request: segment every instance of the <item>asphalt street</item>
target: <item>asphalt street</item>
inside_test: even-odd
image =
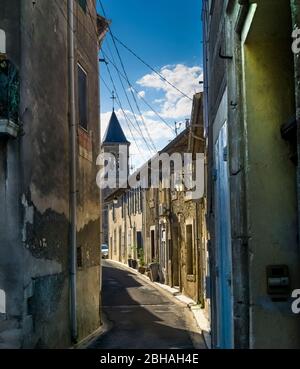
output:
[[[191,312],[185,305],[178,302],[150,284],[144,281],[131,271],[124,268],[115,263],[105,260],[103,263],[103,269],[102,302],[104,319],[109,327],[108,331],[97,338],[89,347],[92,349],[182,349],[205,348],[204,343],[194,320]]]

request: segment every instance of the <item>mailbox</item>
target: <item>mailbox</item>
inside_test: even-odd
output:
[[[267,291],[273,301],[285,301],[289,298],[291,285],[290,282],[289,270],[288,266],[284,265],[272,265],[267,267]]]

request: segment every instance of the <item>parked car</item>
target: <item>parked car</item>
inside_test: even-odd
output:
[[[101,247],[101,254],[103,259],[107,259],[108,258],[109,250],[108,245],[106,244],[102,244]]]

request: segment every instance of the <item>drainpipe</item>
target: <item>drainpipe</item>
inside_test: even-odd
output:
[[[298,156],[297,177],[297,181],[298,203],[298,229],[300,233],[300,165],[299,167],[300,159],[300,123],[299,125],[300,119],[300,77],[299,73],[300,67],[300,61],[299,54],[295,54],[294,58],[295,80],[295,94],[296,110],[297,132],[297,146]],[[292,25],[293,30],[300,28],[300,0],[291,0]]]
[[[202,255],[202,248],[201,235],[199,218],[200,216],[202,220],[202,215],[200,212],[201,206],[200,208],[199,203],[197,200],[195,205],[196,209],[196,213],[195,222],[196,233],[195,231],[196,237],[196,262],[197,290],[197,304],[201,303],[200,304],[202,308],[204,308],[203,297],[203,282],[202,284],[203,277],[203,273],[202,266],[203,268]]]
[[[70,133],[70,211],[70,248],[71,246],[70,259],[70,317],[72,341],[76,343],[78,334],[77,323],[77,296],[76,285],[77,263],[77,216],[76,212],[77,208],[77,188],[76,184],[77,176],[77,166],[76,157],[77,151],[76,118],[75,111],[76,113],[75,100],[75,59],[74,36],[75,31],[74,26],[74,0],[68,0],[68,35],[69,73],[69,111]]]

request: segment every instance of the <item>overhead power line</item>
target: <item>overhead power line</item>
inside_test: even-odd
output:
[[[152,71],[159,76],[162,80],[168,84],[178,92],[185,97],[190,100],[193,101],[193,99],[169,81],[159,72],[148,63],[145,61],[139,56],[130,48],[126,45],[113,34],[110,27],[109,26],[109,30],[111,35],[114,42],[116,41],[134,56]],[[105,9],[104,8],[101,0],[99,0],[100,5],[104,15],[106,17]]]
[[[127,115],[123,109],[118,94],[117,97],[119,101],[119,105],[121,109],[124,114],[125,120],[127,124],[132,137],[141,155],[143,155],[142,154],[137,143],[133,134],[132,133],[130,125],[132,123],[129,119]],[[96,38],[98,33],[96,27],[94,23],[94,19],[93,18],[88,4],[87,3],[87,8],[89,15],[94,27]],[[115,90],[116,90],[115,85],[113,81],[112,76],[109,69],[108,65],[106,64],[109,74]],[[94,8],[96,11],[97,14],[97,10],[95,6],[94,7]],[[104,82],[105,82],[103,79],[101,80]],[[148,143],[145,140],[146,144]],[[155,147],[154,145],[155,150],[157,151]],[[150,153],[152,152],[149,149]],[[106,87],[108,87],[107,85],[106,83]],[[143,137],[142,137],[143,139],[145,138]],[[117,95],[117,90],[116,93]],[[141,133],[142,135],[142,132]]]
[[[69,27],[69,21],[65,12],[57,1],[58,0],[54,0],[58,7],[61,13],[66,20]],[[86,52],[85,54],[87,58],[88,58],[91,63],[91,64],[97,75],[99,74],[99,72],[96,67],[95,69],[93,63],[93,62],[90,57]],[[140,129],[140,134],[141,136],[144,140],[147,147],[151,154],[152,154],[152,149],[150,149],[147,141],[143,135],[142,131]],[[89,32],[85,26],[81,23],[83,27],[87,33],[91,38],[93,37],[91,33],[89,33]],[[98,39],[97,32],[96,28],[94,28],[96,39],[96,41]],[[80,46],[84,46],[83,43],[80,42],[80,40],[76,40],[82,45]],[[99,46],[97,41],[95,43],[98,49]],[[77,19],[78,19],[76,15],[73,12],[74,17]],[[91,11],[88,8],[89,12]],[[139,148],[138,144],[137,147]],[[128,120],[128,117],[127,118]]]
[[[118,94],[116,92],[116,99],[117,103],[121,110],[124,117],[126,123],[130,132],[131,137],[135,144],[140,154],[144,159],[145,161],[145,157],[139,146],[137,142],[130,126],[130,122],[132,124],[123,108],[123,107],[119,98]],[[107,83],[103,78],[101,75],[100,78],[106,88],[110,93],[111,91],[111,90]]]
[[[145,137],[142,131],[140,126],[133,108],[127,93],[126,89],[120,76],[119,77],[123,91],[125,95],[127,102],[132,113],[138,129],[142,138],[144,141],[149,151],[151,152],[153,151]],[[109,68],[109,67],[106,63],[106,65],[111,78],[112,77]]]
[[[132,50],[121,41],[115,36],[114,35],[115,40],[127,50],[140,61],[157,75],[165,82],[173,88],[183,96],[192,101],[194,100],[168,80],[159,72],[154,68],[151,66],[140,57]]]
[[[135,104],[141,120],[145,127],[146,133],[148,137],[150,143],[155,152],[157,152],[157,149],[153,140],[150,134],[143,116],[140,109],[136,98],[132,90],[130,81],[124,65],[123,61],[116,43],[110,26],[108,25],[109,32],[111,37],[121,66],[124,74],[125,75],[125,79],[129,87],[130,93],[133,99]],[[128,102],[133,113],[137,124],[138,126],[139,124],[137,120],[136,117],[128,98]],[[104,8],[100,0],[100,5],[102,9],[104,14],[105,14]],[[124,87],[122,82],[121,81],[122,87]],[[126,89],[125,88],[125,92],[127,97]]]
[[[98,35],[96,27],[89,6],[88,7],[88,12],[94,27],[94,32],[90,33],[90,32],[86,27],[79,19],[75,13],[73,13],[74,16],[84,29],[88,35],[91,39],[92,42],[94,42],[96,47],[99,47],[98,40]],[[165,120],[164,119],[146,100],[146,99],[139,95],[138,95],[141,100],[147,105],[154,114],[174,132],[174,130],[172,126]],[[64,18],[65,18],[67,22],[68,24],[68,20],[64,11],[61,7],[56,0],[55,1]],[[98,74],[98,72],[97,68],[94,68],[93,62],[90,57],[91,56],[86,53],[85,53],[88,59],[90,60],[93,67],[96,73]],[[134,90],[137,95],[140,92],[136,90],[135,87],[130,84],[130,87]],[[155,145],[152,140],[150,136],[149,138],[149,140],[153,143],[152,145],[156,152],[156,148]],[[148,137],[150,135],[146,125],[144,121],[146,130]],[[99,1],[105,17],[105,12],[101,3],[101,1]],[[111,61],[110,61],[116,69],[117,68],[116,63]],[[113,56],[108,43],[107,45],[113,59]],[[96,6],[92,2],[94,10],[97,12]],[[123,79],[127,80],[125,76],[123,76],[119,69],[118,70],[121,74]],[[78,39],[78,41],[82,46],[84,45]],[[143,121],[143,117],[141,113],[140,113]],[[138,121],[136,120],[136,121],[138,125]],[[135,115],[134,111],[133,114]]]
[[[130,86],[139,97],[148,107],[168,128],[172,130],[173,134],[175,131],[171,124],[166,121],[154,108],[150,105],[144,97],[140,95],[140,91],[137,90],[134,86],[130,84]],[[126,78],[119,69],[116,65],[114,61],[112,61],[104,51],[102,48],[102,53],[105,59],[107,59],[117,72],[123,79],[127,79]]]
[[[119,95],[117,91],[116,86],[114,81],[110,70],[108,65],[106,64],[107,69],[111,82],[113,88],[116,94],[116,99],[119,106],[121,110],[124,117],[126,123],[128,127],[133,140],[138,150],[143,157],[145,157],[144,156],[141,151],[139,146],[132,131],[131,126],[136,130],[137,130],[138,136],[139,134],[143,140],[144,138],[131,121],[127,114],[126,113],[122,105]],[[152,153],[152,152],[147,145],[147,147],[150,153]],[[108,88],[110,92],[111,92],[107,84],[105,84]],[[104,80],[100,75],[101,80],[104,81]]]

